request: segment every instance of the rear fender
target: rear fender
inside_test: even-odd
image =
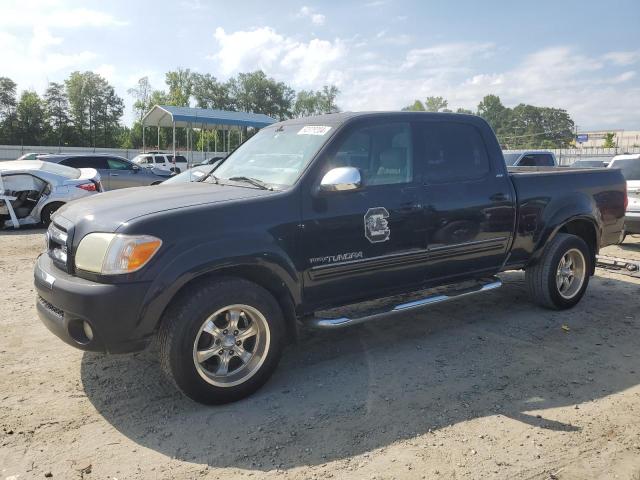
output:
[[[543,254],[545,248],[559,232],[566,231],[577,234],[580,229],[572,228],[579,224],[589,225],[593,229],[594,243],[587,238],[584,238],[592,250],[592,266],[594,265],[595,256],[599,250],[602,219],[593,198],[581,193],[575,193],[569,197],[565,196],[551,203],[547,206],[543,220],[544,226],[536,242],[535,247],[527,266],[537,262]]]

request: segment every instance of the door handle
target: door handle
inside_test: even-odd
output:
[[[422,205],[412,202],[407,202],[400,204],[399,209],[402,212],[410,212],[421,209]]]
[[[119,174],[117,173],[112,173],[109,175],[114,176],[119,176]]]
[[[489,197],[489,199],[493,202],[499,202],[507,200],[507,196],[503,193],[496,193]]]

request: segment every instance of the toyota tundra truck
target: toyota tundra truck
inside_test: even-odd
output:
[[[296,340],[299,328],[336,329],[371,321],[396,322],[403,312],[501,287],[499,272],[523,269],[531,300],[544,307],[563,310],[575,306],[585,293],[600,248],[620,241],[627,204],[625,179],[617,169],[518,168],[510,173],[492,129],[481,117],[446,113],[381,112],[335,114],[284,121],[260,130],[219,165],[196,181],[108,192],[63,206],[54,216],[46,235],[47,248],[35,265],[36,306],[41,321],[57,336],[78,349],[109,353],[137,352],[157,340],[160,364],[179,389],[194,400],[212,404],[234,401],[255,392],[274,372],[286,343]]]

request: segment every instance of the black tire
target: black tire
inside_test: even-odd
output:
[[[41,223],[47,228],[51,222],[51,217],[55,211],[65,204],[57,202],[59,203],[52,203],[47,205],[42,209],[41,214]]]
[[[244,398],[259,389],[270,377],[275,370],[280,359],[284,343],[285,325],[282,312],[275,298],[266,290],[260,286],[243,279],[227,277],[201,283],[175,300],[164,313],[158,336],[160,362],[164,371],[182,392],[197,402],[208,404],[221,404],[235,401]],[[243,305],[251,307],[262,314],[268,329],[270,340],[265,348],[264,360],[251,376],[241,383],[229,386],[214,385],[205,379],[194,357],[194,346],[200,334],[202,326],[215,312],[233,305]]]
[[[181,169],[176,167],[177,168],[173,168],[173,167],[169,170],[172,172],[176,174],[177,174],[181,173]]]
[[[593,259],[588,246],[582,238],[570,234],[558,233],[546,247],[540,259],[533,265],[526,268],[525,279],[530,297],[536,303],[544,307],[557,310],[570,308],[577,304],[584,294],[588,285]],[[580,252],[584,261],[581,286],[574,293],[570,294],[570,298],[562,294],[557,284],[556,276],[562,259],[566,255],[575,250]],[[577,274],[574,278],[578,278]]]

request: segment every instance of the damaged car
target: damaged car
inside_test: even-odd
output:
[[[71,201],[98,193],[103,191],[99,174],[94,168],[79,169],[36,160],[29,161],[12,161],[0,162],[0,226],[18,228],[24,225],[49,224],[53,213],[63,205]]]

